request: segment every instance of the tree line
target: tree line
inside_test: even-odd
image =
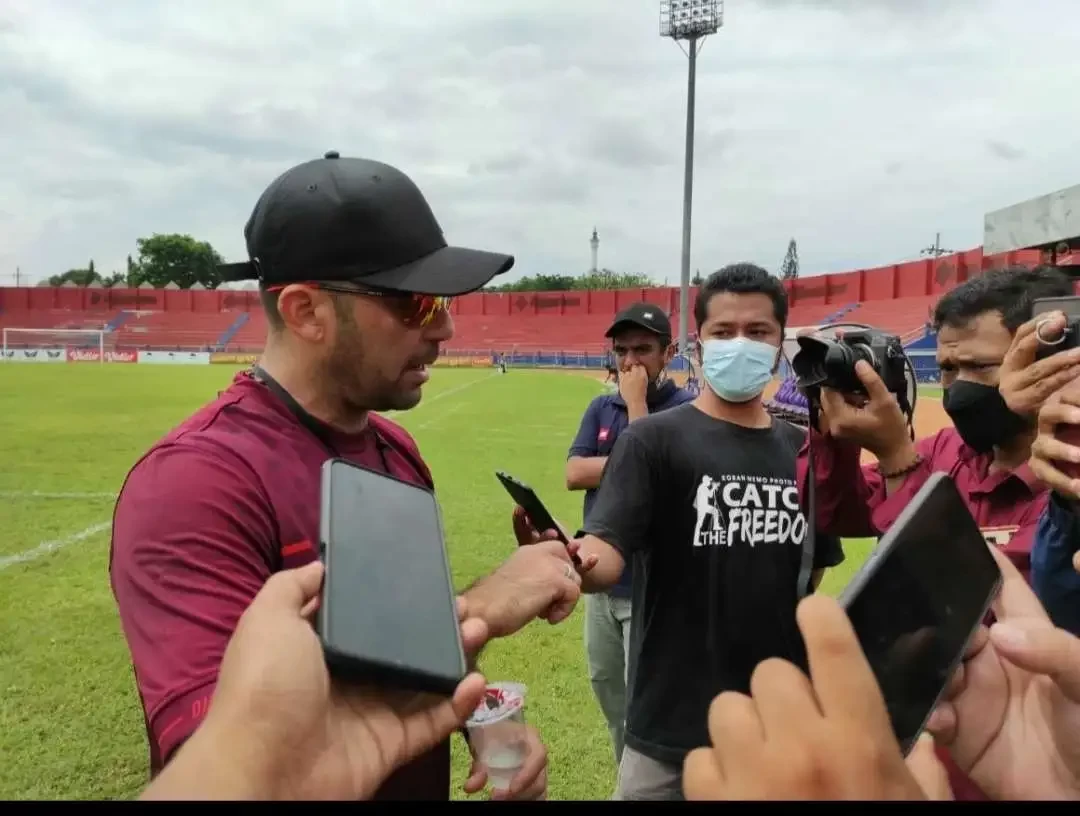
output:
[[[136,241],[136,257],[127,256],[125,272],[116,271],[104,276],[98,272],[92,259],[85,268],[73,269],[49,278],[49,285],[58,286],[71,282],[79,286],[97,285],[136,288],[147,283],[156,288],[162,288],[173,282],[183,290],[199,284],[206,288],[216,288],[221,282],[218,265],[224,262],[222,257],[209,243],[185,234],[155,234]]]
[[[157,289],[173,283],[183,290],[199,284],[208,289],[217,287],[221,282],[218,267],[224,259],[209,243],[185,234],[155,234],[136,241],[136,257],[127,256],[126,270],[103,275],[98,272],[92,259],[85,268],[73,269],[49,278],[49,285],[60,286],[70,282],[83,287],[91,285],[137,287],[147,283]],[[602,270],[577,276],[544,274],[525,276],[515,281],[489,287],[484,291],[497,292],[594,290],[644,288],[658,285],[646,274],[619,273],[609,269]]]

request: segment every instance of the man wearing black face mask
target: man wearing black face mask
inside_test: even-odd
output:
[[[1033,415],[1062,380],[1080,375],[1080,353],[1064,352],[1046,360],[1038,373],[1042,387],[1028,387],[1030,399],[1023,414],[1011,410],[999,390],[1001,372],[1015,370],[1013,337],[1032,316],[1032,301],[1038,298],[1067,296],[1073,293],[1072,281],[1053,268],[995,270],[965,283],[943,296],[934,310],[933,325],[938,334],[938,359],[944,391],[943,406],[955,426],[913,443],[897,403],[868,363],[860,362],[855,368],[870,397],[862,401],[823,388],[820,428],[812,431],[818,528],[840,536],[876,536],[888,529],[933,471],[949,473],[988,541],[1001,549],[1027,578],[1030,571],[1030,550],[1038,520],[1047,502],[1048,490],[1027,465],[1036,431]],[[964,777],[953,774],[951,780],[957,799],[982,799],[981,794]],[[805,492],[808,448],[800,452],[799,488]],[[863,468],[860,464],[861,448],[872,452],[879,461]]]

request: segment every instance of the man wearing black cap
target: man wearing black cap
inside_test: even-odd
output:
[[[511,256],[449,247],[423,195],[408,177],[388,165],[328,153],[325,158],[299,165],[275,180],[260,198],[245,229],[249,260],[223,270],[230,279],[257,279],[269,326],[265,351],[254,369],[238,374],[230,388],[154,445],[127,475],[114,515],[109,576],[131,653],[151,746],[151,773],[157,773],[195,729],[208,709],[225,646],[241,614],[273,573],[318,559],[320,468],[326,459],[337,456],[430,489],[432,476],[408,432],[374,412],[414,408],[442,344],[454,334],[446,299],[478,289],[514,264]],[[537,540],[522,529],[518,547],[501,567],[463,593],[468,616],[482,619],[493,636],[511,634],[539,614],[554,622],[570,615],[581,584],[561,543]],[[445,799],[449,794],[449,747],[447,742],[390,777],[377,799]],[[540,798],[546,793],[546,752],[530,731],[530,752],[510,791],[514,798]],[[465,790],[476,793],[486,781],[482,768],[474,768]]]
[[[674,354],[669,318],[658,306],[637,302],[619,314],[604,336],[612,340],[611,358],[617,371],[618,393],[597,396],[587,408],[570,451],[566,469],[568,490],[585,490],[583,515],[588,516],[608,456],[621,432],[637,419],[691,401],[694,397],[665,376],[665,370]],[[608,724],[617,763],[622,756],[626,684],[627,655],[630,629],[632,573],[628,563],[618,583],[607,592],[586,596],[585,641],[592,687]]]

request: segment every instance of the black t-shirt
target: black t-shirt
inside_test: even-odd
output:
[[[753,667],[768,657],[783,657],[805,667],[805,651],[795,620],[798,575],[807,522],[799,507],[795,457],[805,432],[775,417],[770,428],[751,429],[709,417],[690,403],[635,421],[619,438],[606,465],[596,499],[583,529],[633,559],[632,617],[626,731],[626,744],[661,762],[680,763],[689,750],[708,744],[707,709],[714,697],[723,690],[747,691]],[[844,560],[838,538],[818,533],[815,539],[815,568],[833,567]]]

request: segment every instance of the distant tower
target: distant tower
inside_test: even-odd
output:
[[[789,243],[786,254],[782,263],[779,277],[783,280],[793,280],[798,278],[799,274],[799,263],[796,240],[792,238]]]
[[[591,250],[591,274],[598,274],[598,256],[599,244],[600,242],[596,228],[594,228],[590,242]]]
[[[920,251],[920,254],[932,257],[936,259],[948,254],[952,254],[954,250],[942,248],[940,238],[940,231],[936,235],[934,244],[930,247],[925,248]]]

